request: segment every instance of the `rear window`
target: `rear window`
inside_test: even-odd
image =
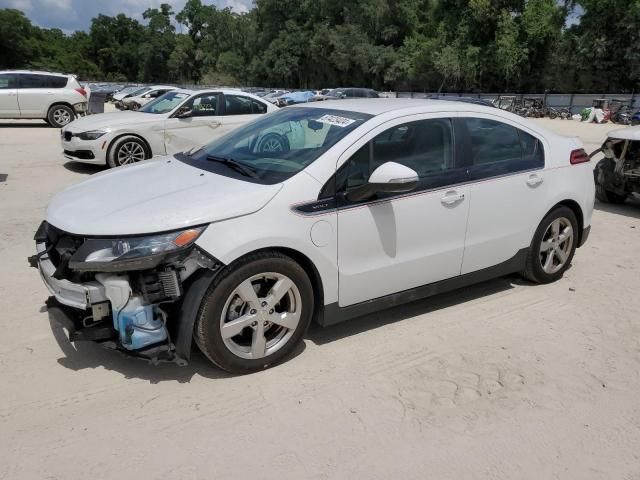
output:
[[[36,74],[19,74],[19,87],[24,89],[43,88],[62,88],[66,87],[68,81],[67,77],[54,75]]]

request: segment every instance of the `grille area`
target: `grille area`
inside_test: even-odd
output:
[[[72,132],[66,131],[64,133],[64,137],[65,141],[71,141],[71,140],[73,136]]]

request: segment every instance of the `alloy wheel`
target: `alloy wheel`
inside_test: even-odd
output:
[[[119,165],[125,165],[141,161],[145,159],[145,153],[144,149],[140,143],[134,141],[130,141],[125,143],[120,146],[117,153],[117,160]]]
[[[271,355],[282,348],[292,337],[300,321],[302,313],[302,303],[300,291],[290,278],[280,273],[267,272],[252,276],[238,285],[228,298],[222,310],[220,321],[220,332],[225,345],[234,355],[246,359],[259,359]]]
[[[61,126],[67,125],[67,124],[71,122],[71,115],[67,109],[60,108],[53,111],[53,118],[56,123]]]
[[[573,240],[574,232],[570,221],[566,217],[561,217],[553,220],[547,228],[542,238],[540,249],[540,260],[543,271],[550,275],[554,274],[562,269],[570,256],[573,245]]]

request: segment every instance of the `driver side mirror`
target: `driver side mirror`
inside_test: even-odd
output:
[[[187,107],[182,107],[176,112],[175,116],[176,118],[183,119],[192,117],[193,112],[191,108]]]
[[[366,200],[377,193],[403,193],[411,191],[416,187],[419,179],[418,175],[413,169],[395,162],[390,161],[383,164],[374,170],[367,183],[347,194],[348,200],[356,202]]]

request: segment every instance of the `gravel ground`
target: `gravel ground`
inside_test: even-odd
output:
[[[0,372],[0,479],[244,479],[332,479],[336,478],[391,479],[640,479],[640,260],[640,202],[636,198],[619,207],[596,204],[590,240],[576,255],[572,268],[555,284],[536,287],[511,276],[325,329],[312,328],[296,358],[273,369],[249,376],[231,377],[212,367],[198,352],[189,367],[153,366],[86,343],[73,347],[50,325],[42,304],[48,294],[36,271],[27,267],[26,257],[34,252],[33,235],[53,194],[100,169],[66,162],[60,154],[59,132],[39,122],[4,122],[0,124],[0,172],[9,176],[0,186]],[[543,123],[562,134],[578,135],[591,149],[598,146],[612,127],[557,120]]]

